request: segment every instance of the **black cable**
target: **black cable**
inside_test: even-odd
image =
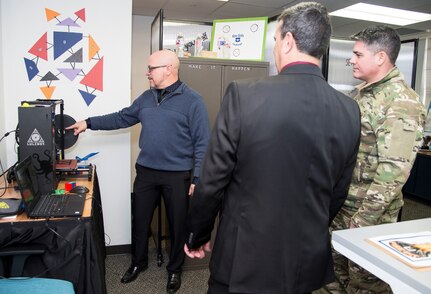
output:
[[[28,279],[37,278],[43,275],[48,272],[55,270],[58,266],[63,264],[67,261],[73,257],[72,254],[66,254],[67,258],[59,263],[54,265],[39,273],[33,276],[29,277],[10,277],[14,279],[19,279],[26,280]],[[60,234],[54,229],[49,226],[48,221],[51,219],[47,218],[46,219],[46,227],[53,233],[68,244],[68,248],[69,246],[72,253],[73,250],[73,246],[69,240]],[[10,279],[3,276],[0,276],[0,279]]]
[[[103,211],[102,207],[101,200],[98,199],[94,196],[87,195],[87,198],[86,196],[85,201],[89,199],[91,199],[95,200],[95,202],[99,208],[100,208],[102,213],[103,213]]]
[[[5,172],[3,169],[2,163],[0,158],[0,169],[2,173],[1,175],[3,178],[4,187],[0,187],[0,190],[4,190],[2,194],[1,193],[0,198],[4,196],[8,188],[18,188],[15,186],[7,186],[7,183],[9,183],[8,179],[6,177],[8,172],[13,169],[18,162],[17,162],[6,170]]]
[[[54,265],[39,273],[29,278],[36,278],[41,276],[48,272],[55,270],[58,266],[63,264],[71,258],[73,257],[72,254],[66,254],[67,258],[59,263]],[[46,227],[53,233],[61,239],[65,241],[68,245],[70,248],[71,253],[73,250],[73,246],[70,241],[59,233],[54,229],[50,227],[48,223],[50,219],[48,218],[46,218]]]
[[[1,195],[0,196],[1,197],[3,197],[5,195],[7,187],[7,183],[6,172],[3,171],[3,166],[1,161],[1,157],[0,160],[0,169],[2,173],[3,179],[4,187],[2,187],[3,191]]]
[[[16,129],[5,133],[0,139],[0,142],[6,137],[10,135],[12,133],[18,131]]]
[[[105,246],[109,246],[111,244],[111,240],[110,236],[106,233],[104,233],[104,236],[108,238],[108,241],[105,241]]]
[[[3,168],[1,161],[1,158],[0,161],[0,170],[3,177],[3,179],[5,186],[6,187],[7,180],[5,175],[7,171],[4,171]],[[6,132],[0,139],[0,142],[5,138],[8,136],[12,133],[17,132],[17,129]],[[3,189],[4,190],[0,197],[4,196],[6,192],[6,188]]]
[[[49,219],[47,219],[47,223],[46,224],[47,228],[61,239],[62,239],[70,246],[71,250],[72,252],[73,250],[73,246],[68,239],[67,239],[52,228],[50,227],[48,223]]]
[[[89,196],[84,200],[92,199],[96,200],[96,204],[97,204],[101,211],[102,214],[103,212],[101,202],[101,201],[94,196]],[[109,246],[111,243],[111,238],[105,231],[104,236],[105,237],[104,239],[108,238],[108,241],[105,241],[105,246]]]

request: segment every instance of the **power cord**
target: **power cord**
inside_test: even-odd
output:
[[[110,236],[106,233],[104,234],[105,236],[108,240],[109,241],[105,241],[105,246],[109,246],[111,244],[111,240]]]
[[[0,138],[0,142],[6,137],[10,135],[12,133],[17,132],[17,130],[13,130],[8,132],[7,132]]]
[[[4,196],[6,192],[7,182],[6,175],[5,175],[7,171],[4,171],[2,163],[0,158],[0,170],[3,177],[3,181],[5,186],[4,187],[4,188],[0,190],[3,190],[2,195],[1,193],[0,197]],[[6,132],[0,139],[0,142],[5,138],[11,134],[12,133],[16,133],[17,131],[17,129]]]
[[[29,277],[13,277],[13,279],[17,279],[26,280],[34,278],[37,278],[43,275],[48,272],[53,271],[59,266],[65,264],[63,263],[67,262],[74,257],[70,252],[73,252],[73,246],[70,241],[59,233],[49,225],[49,218],[47,218],[45,224],[48,229],[54,234],[67,243],[70,248],[69,254],[66,253],[67,258],[59,263],[54,265],[39,273],[33,276]],[[6,277],[0,275],[0,279],[11,279]]]
[[[54,265],[39,273],[29,278],[36,278],[41,276],[48,272],[55,270],[58,266],[62,265],[66,262],[67,262],[72,258],[74,258],[75,257],[71,254],[70,253],[73,252],[73,246],[70,241],[55,230],[54,228],[50,227],[49,223],[48,223],[50,219],[48,217],[45,224],[46,226],[50,231],[61,239],[65,241],[70,249],[70,251],[69,254],[66,254],[67,258],[59,263]]]
[[[96,197],[92,196],[88,196],[87,198],[86,196],[86,200],[90,199],[95,200],[96,204],[100,208],[101,212],[102,213],[103,213],[102,210],[102,206],[100,200],[99,201]],[[106,233],[104,233],[105,241],[105,246],[109,246],[111,243],[111,237]],[[106,240],[107,238],[107,242]]]
[[[7,183],[6,172],[4,172],[2,162],[0,157],[0,171],[2,172],[4,187],[2,187],[3,192],[1,193],[0,197],[3,197],[5,195],[7,187]]]
[[[16,189],[18,187],[14,186],[8,186],[7,183],[11,183],[12,182],[12,178],[10,178],[11,174],[10,171],[13,170],[13,169],[17,163],[17,162],[6,170],[7,171],[4,171],[1,159],[0,157],[0,171],[2,172],[1,177],[3,177],[3,182],[4,186],[2,187],[0,187],[0,190],[4,190],[3,191],[0,196],[0,198],[4,196],[6,192],[7,189],[12,188]]]

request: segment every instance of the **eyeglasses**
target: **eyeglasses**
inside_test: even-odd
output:
[[[170,65],[166,65],[152,66],[148,65],[147,69],[148,71],[149,72],[150,72],[155,69],[160,68],[167,67]]]

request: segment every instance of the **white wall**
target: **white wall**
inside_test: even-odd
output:
[[[149,88],[149,83],[146,76],[147,60],[150,53],[151,24],[153,20],[153,17],[149,17],[136,15],[133,15],[132,42],[132,100],[138,97],[141,93]],[[134,166],[140,150],[138,145],[139,135],[141,128],[140,124],[131,128],[131,158],[132,170],[131,183],[133,186],[133,181],[136,175]]]
[[[3,71],[0,84],[3,83],[0,96],[4,103],[1,113],[0,131],[3,124],[5,130],[15,129],[17,122],[17,108],[22,100],[30,100],[44,98],[39,88],[40,82],[35,79],[29,82],[24,64],[24,57],[29,58],[28,51],[44,32],[64,31],[64,27],[56,26],[55,20],[48,22],[45,16],[45,7],[61,13],[58,19],[63,20],[67,17],[76,20],[75,11],[86,8],[86,21],[77,21],[84,36],[92,35],[100,49],[100,55],[104,57],[103,80],[103,91],[95,91],[97,96],[90,106],[86,105],[77,89],[81,89],[78,83],[69,83],[63,78],[53,83],[56,87],[53,97],[64,99],[65,113],[78,120],[92,116],[116,111],[130,104],[131,88],[132,0],[115,1],[111,0],[99,0],[89,1],[81,0],[69,1],[47,0],[1,0],[0,23],[2,29],[1,50],[3,54],[3,61],[0,67]],[[130,219],[131,167],[130,130],[118,130],[120,131],[102,132],[88,131],[80,135],[78,142],[71,148],[66,150],[66,158],[72,158],[77,155],[82,156],[92,152],[101,152],[89,161],[96,165],[100,184],[105,225],[105,232],[109,237],[110,245],[130,244]],[[1,156],[6,155],[7,166],[12,165],[17,159],[13,140],[8,139],[5,150]],[[86,48],[84,48],[84,61],[87,61]],[[49,56],[53,59],[52,49],[48,49]],[[52,37],[52,33],[48,33],[48,38]],[[54,66],[53,73],[58,72]],[[74,31],[73,26],[70,31]]]
[[[4,135],[6,131],[5,128],[5,115],[3,115],[3,110],[5,109],[4,102],[5,98],[4,97],[4,92],[0,90],[0,138]],[[7,139],[5,138],[0,144],[0,163],[1,163],[4,170],[0,170],[0,173],[3,173],[8,167],[6,160],[7,159],[6,154],[5,143]],[[3,89],[3,71],[4,73],[3,64],[3,53],[2,46],[3,42],[2,33],[4,26],[2,26],[0,30],[0,89]],[[2,7],[0,4],[0,17],[2,14]]]

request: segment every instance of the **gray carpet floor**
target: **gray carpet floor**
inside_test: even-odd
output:
[[[142,294],[151,294],[166,293],[167,274],[166,267],[167,262],[163,263],[159,268],[157,264],[157,254],[155,245],[150,238],[149,247],[149,266],[147,270],[141,273],[135,281],[127,284],[123,284],[120,282],[121,278],[130,265],[130,254],[120,255],[108,255],[106,259],[106,284],[108,294],[118,294],[122,293],[133,294],[137,293]],[[192,270],[184,271],[182,275],[182,284],[178,294],[193,294],[206,293],[207,287],[207,283],[209,276],[209,269],[201,269],[199,270]],[[167,252],[164,252],[165,261],[168,257]]]
[[[154,243],[150,241],[149,264],[149,268],[138,277],[134,282],[127,284],[120,283],[120,279],[130,264],[130,255],[109,255],[106,259],[106,282],[108,294],[123,294],[121,293],[133,294],[137,293],[144,294],[151,294],[166,293],[167,272],[166,271],[166,262],[160,267],[157,266],[157,255]],[[207,289],[207,283],[209,276],[209,269],[202,269],[200,270],[192,270],[184,271],[182,277],[182,284],[181,289],[176,293],[181,294],[195,294],[206,293]],[[418,199],[405,197],[405,204],[402,213],[401,221],[404,221],[431,217],[431,204]],[[165,252],[165,259],[168,257]]]

